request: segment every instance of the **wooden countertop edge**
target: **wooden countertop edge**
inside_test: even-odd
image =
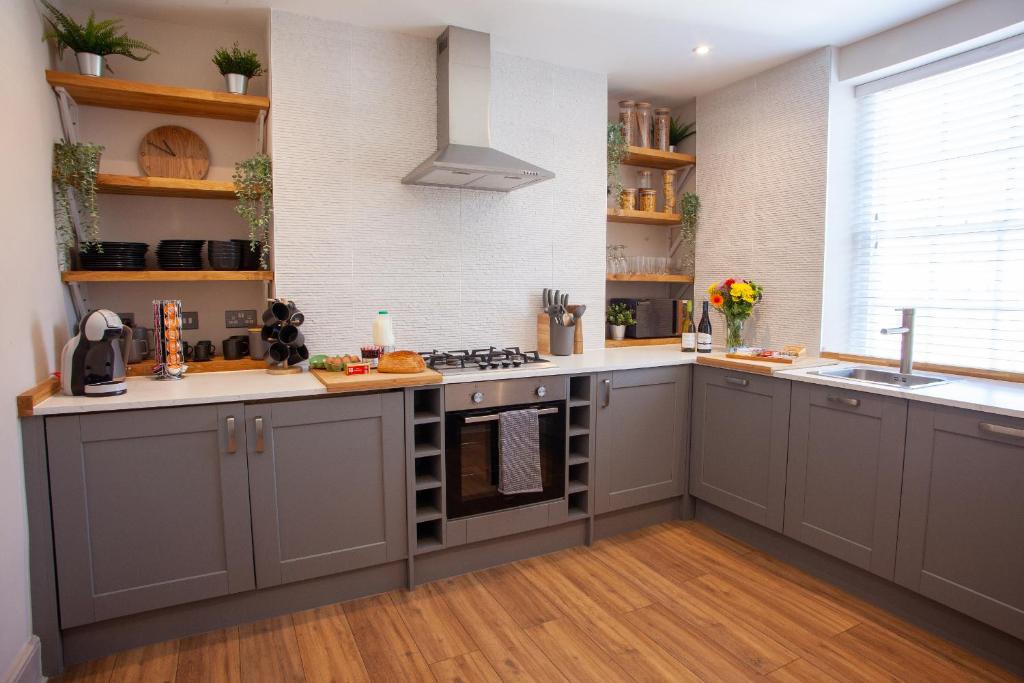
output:
[[[19,417],[33,417],[35,406],[60,392],[60,382],[54,377],[50,377],[32,388],[21,393],[16,398],[17,408]]]

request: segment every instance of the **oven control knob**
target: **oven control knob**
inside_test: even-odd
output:
[[[471,399],[474,403],[478,404],[483,402],[484,398],[483,393],[478,391],[472,394]]]
[[[539,397],[543,398],[547,394],[547,390],[545,386],[541,385],[536,390],[536,395]]]

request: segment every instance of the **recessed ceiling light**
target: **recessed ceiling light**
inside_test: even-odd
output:
[[[704,56],[710,53],[711,49],[709,45],[699,45],[693,49],[693,53],[699,56]]]

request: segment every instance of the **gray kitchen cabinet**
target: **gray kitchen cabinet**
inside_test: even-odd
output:
[[[809,384],[794,381],[792,389],[784,533],[810,546],[891,580],[894,575],[908,404],[905,400]]]
[[[898,583],[1019,638],[1024,638],[1024,451],[1024,420],[924,404],[915,402],[910,405],[895,577]]]
[[[693,415],[689,491],[693,496],[777,531],[783,530],[789,419],[790,381],[764,376],[697,365],[694,372],[693,393]]]
[[[245,406],[254,551],[257,585],[261,588],[333,574],[401,559],[407,556],[405,484],[404,415],[402,392],[395,392],[249,405]]]
[[[627,370],[599,374],[597,384],[598,402],[596,423],[597,427],[595,459],[595,510],[598,514],[626,508],[681,495],[685,492],[685,467],[688,443],[690,366]]]
[[[242,404],[227,404],[53,417],[46,420],[53,530],[62,629],[135,613],[253,589],[254,582]]]

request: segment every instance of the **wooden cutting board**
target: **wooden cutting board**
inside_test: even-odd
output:
[[[318,369],[309,370],[326,388],[328,392],[337,393],[366,391],[401,388],[435,384],[441,384],[442,380],[441,374],[433,370],[428,369],[420,373],[405,373],[401,374],[379,373],[375,370],[363,375],[347,375],[343,372],[334,372]]]
[[[699,354],[696,360],[697,364],[736,370],[758,374],[771,375],[778,371],[832,365],[836,362],[818,357],[802,357],[795,360],[790,364],[784,364],[768,362],[761,360],[745,360],[729,358],[725,352],[713,352],[709,354]]]

